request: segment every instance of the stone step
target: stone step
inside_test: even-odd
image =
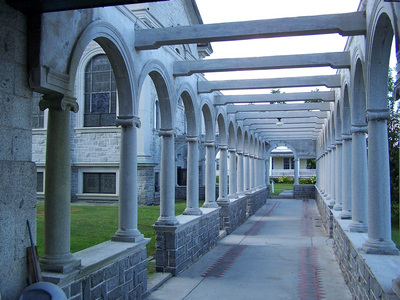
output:
[[[147,290],[144,295],[144,299],[145,298],[150,294],[157,289],[169,279],[173,276],[172,275],[171,273],[155,273],[153,276],[148,279],[147,286]]]

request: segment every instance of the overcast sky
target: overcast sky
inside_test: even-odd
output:
[[[215,23],[290,17],[342,13],[357,11],[360,0],[241,0],[196,0],[199,9],[204,23]],[[336,34],[299,37],[275,38],[228,42],[212,42],[214,52],[208,59],[243,57],[250,57],[309,53],[332,52],[343,51],[347,38]],[[305,69],[294,69],[259,71],[223,72],[211,73],[206,73],[206,79],[211,80],[220,80],[254,78],[287,77],[296,76],[307,76],[325,74],[335,74],[336,70],[329,68],[307,68]],[[263,93],[267,91],[227,91],[223,94]],[[287,92],[299,91],[299,89],[286,89]]]

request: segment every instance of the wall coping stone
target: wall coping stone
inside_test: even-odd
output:
[[[81,265],[77,268],[66,274],[47,272],[42,273],[44,279],[60,286],[64,286],[77,280],[93,273],[93,272],[120,260],[125,257],[131,255],[144,249],[151,239],[147,238],[137,243],[123,242],[107,241],[80,251],[73,254],[76,259],[81,261]]]

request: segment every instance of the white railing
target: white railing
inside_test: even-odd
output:
[[[273,169],[272,168],[270,177],[281,177],[283,176],[294,177],[294,169]],[[300,169],[299,176],[301,178],[309,178],[317,174],[315,169]]]

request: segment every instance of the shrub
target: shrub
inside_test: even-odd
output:
[[[310,178],[300,178],[299,181],[300,184],[315,184],[316,182],[316,175],[314,175]]]

